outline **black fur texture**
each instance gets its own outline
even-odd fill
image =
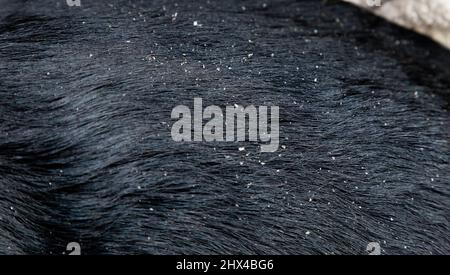
[[[367,243],[379,242],[383,254],[449,254],[450,178],[450,116],[448,111],[450,82],[450,53],[427,39],[387,23],[350,5],[334,1],[269,0],[265,1],[121,1],[81,1],[82,7],[70,7],[62,0],[22,1],[0,0],[0,254],[63,254],[69,242],[79,242],[82,254],[366,254]],[[170,134],[172,108],[181,104],[192,106],[194,97],[202,97],[205,105],[280,106],[280,149],[274,153],[260,153],[258,143],[201,142],[179,143],[172,141]]]

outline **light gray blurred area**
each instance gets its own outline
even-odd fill
[[[385,18],[390,21],[399,25],[430,37],[439,43],[450,49],[450,0],[342,0],[354,4],[369,10],[376,14]]]

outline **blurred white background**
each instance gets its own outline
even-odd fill
[[[343,0],[370,10],[376,14],[404,27],[408,28],[430,37],[450,49],[450,0]]]

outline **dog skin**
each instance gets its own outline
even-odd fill
[[[368,243],[379,242],[382,254],[449,254],[450,136],[449,96],[450,53],[428,39],[385,22],[346,3],[317,1],[81,1],[81,7],[69,6],[63,1],[0,1],[0,191],[0,254],[63,254],[69,242],[79,243],[82,254],[365,254]],[[202,98],[204,106],[279,106],[279,149],[272,153],[261,153],[258,142],[174,142],[171,137],[171,110],[178,105],[191,106],[196,97]]]

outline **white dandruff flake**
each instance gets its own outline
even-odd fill
[[[245,149],[245,147],[239,147],[238,150],[240,151],[244,151]]]

